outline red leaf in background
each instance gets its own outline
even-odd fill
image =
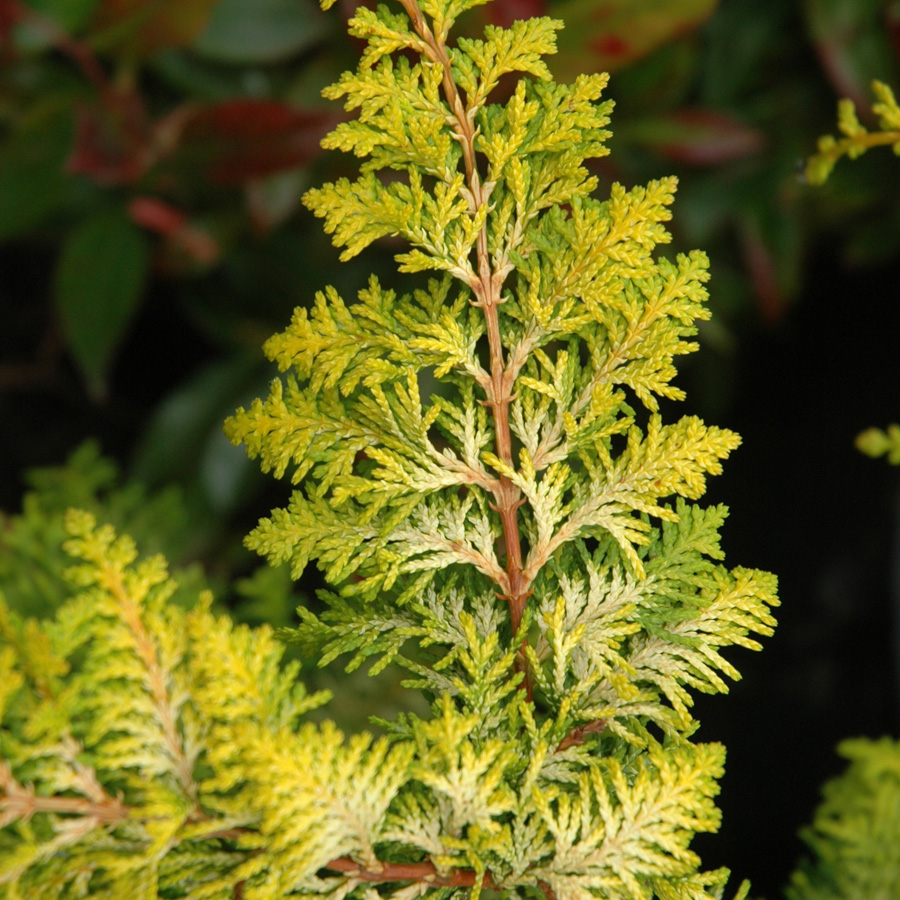
[[[153,149],[150,145],[150,126],[140,97],[133,93],[116,93],[109,91],[97,106],[81,106],[77,111],[75,144],[68,163],[68,171],[89,176],[100,184],[117,185],[131,183],[141,176],[152,162]]]
[[[648,121],[642,143],[647,143],[663,156],[674,161],[690,165],[720,165],[749,156],[761,150],[765,142],[763,134],[727,114],[709,109],[693,108],[673,111],[657,119]],[[637,135],[631,133],[632,140]]]
[[[190,224],[185,214],[170,204],[157,198],[141,196],[132,199],[128,206],[128,214],[135,223],[166,238],[190,257],[203,264],[211,264],[219,257],[220,249],[216,241],[207,233]]]
[[[590,40],[588,43],[589,48],[601,56],[606,57],[622,57],[631,55],[631,45],[624,38],[619,35],[611,34],[604,34]]]
[[[547,15],[547,7],[546,0],[496,0],[487,9],[488,18],[492,24],[507,28],[515,21],[540,16]]]
[[[5,55],[12,50],[12,45],[11,38],[13,26],[25,15],[19,3],[14,0],[0,0],[0,50]]]
[[[775,325],[781,320],[786,308],[785,295],[780,283],[776,261],[772,252],[766,245],[757,226],[744,222],[739,231],[739,235],[745,263],[751,279],[759,311],[764,321],[770,325]]]
[[[74,151],[69,162],[69,170],[86,175],[103,184],[116,185],[133,183],[164,156],[181,177],[200,178],[221,185],[240,185],[254,179],[307,164],[319,154],[319,141],[338,120],[335,113],[316,110],[299,110],[275,100],[238,99],[207,106],[182,105],[152,126],[147,120],[140,98],[134,94],[115,94],[108,92],[99,106],[79,108]]]
[[[571,81],[581,72],[613,72],[649,54],[665,43],[682,38],[710,17],[717,4],[717,0],[560,0],[548,10],[566,23],[566,27],[558,36],[558,54],[549,60],[549,66],[559,80]],[[529,0],[516,0],[523,3]]]
[[[806,0],[803,7],[810,35],[824,72],[839,97],[845,97],[853,101],[862,120],[866,121],[871,103],[870,86],[873,78],[884,78],[886,73],[893,71],[894,57],[890,19],[891,9],[884,10],[886,4],[877,0]]]
[[[100,0],[92,28],[104,47],[110,45],[130,55],[145,56],[165,48],[187,46],[205,29],[217,0],[118,0]]]
[[[198,165],[208,179],[222,185],[239,184],[283,170],[305,165],[319,155],[319,141],[338,119],[334,113],[315,110],[298,110],[275,100],[239,99],[199,108],[191,115],[187,116],[172,158],[176,165]]]
[[[184,213],[164,201],[151,197],[139,196],[132,199],[128,206],[128,214],[135,223],[162,235],[169,236],[181,229],[186,224],[186,217]]]

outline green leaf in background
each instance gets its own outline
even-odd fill
[[[300,109],[279,101],[254,98],[240,98],[197,108],[188,115],[171,162],[183,177],[206,178],[219,185],[237,184],[306,165],[320,154],[320,140],[336,123],[336,118],[330,111]]]
[[[706,20],[714,11],[718,0],[567,0],[550,6],[549,13],[566,21],[566,26],[557,39],[559,53],[547,61],[558,80],[570,81],[580,72],[615,71],[646,55],[668,41],[686,34]]]
[[[67,238],[63,246],[56,274],[55,298],[62,328],[68,345],[92,392],[96,395],[102,394],[110,364],[132,317],[146,278],[148,263],[148,250],[144,236],[122,211],[101,211],[84,220]]]
[[[95,47],[114,50],[128,57],[139,58],[149,56],[162,49],[188,45],[205,29],[217,0],[156,0],[152,3],[145,0],[101,0],[94,24],[97,33],[93,41]]]
[[[750,107],[775,103],[795,102],[791,95],[809,90],[815,85],[815,92],[803,106],[808,109],[821,102],[818,86],[818,73],[807,54],[797,52],[803,21],[802,5],[786,3],[781,0],[737,0],[720,5],[703,29],[702,45],[694,48],[698,63],[697,95],[692,99],[702,105],[746,113]],[[794,131],[800,122],[795,114],[790,120]]]
[[[630,143],[649,147],[665,158],[681,164],[704,166],[718,166],[744,158],[761,150],[765,143],[764,134],[726,113],[706,108],[694,107],[680,109],[654,116],[630,121],[617,132],[617,137]]]
[[[65,165],[72,141],[72,124],[69,116],[56,114],[42,117],[20,129],[6,141],[0,154],[0,241],[6,240],[39,225],[46,216],[63,204],[70,195],[73,187],[71,178],[65,170]]]
[[[165,86],[178,94],[199,102],[215,103],[246,95],[249,91],[245,71],[238,67],[224,67],[210,60],[201,58],[190,48],[170,48],[160,52],[149,61],[148,65]]]
[[[204,507],[219,513],[231,511],[259,476],[245,454],[237,450],[224,436],[221,425],[225,411],[255,395],[261,383],[267,382],[271,372],[261,368],[256,356],[246,356],[210,363],[168,395],[158,406],[148,424],[135,453],[130,474],[133,479],[153,485],[179,482],[190,485],[201,494]]]
[[[805,6],[809,31],[824,70],[837,95],[849,98],[860,107],[869,108],[869,86],[874,78],[894,82],[897,69],[893,50],[884,19],[886,5],[883,0],[806,0]]]
[[[99,0],[27,0],[30,9],[49,20],[55,26],[70,35],[76,35],[81,32],[94,14]],[[49,29],[41,27],[40,22],[32,22],[26,19],[16,27],[14,39],[17,49],[21,51],[43,50],[52,45],[52,37]]]
[[[198,54],[218,61],[236,64],[256,64],[277,62],[313,46],[327,31],[326,21],[321,15],[318,6],[310,0],[255,0],[251,3],[246,0],[220,0],[206,29],[194,43],[193,48]]]

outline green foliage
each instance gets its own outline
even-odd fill
[[[900,879],[900,742],[883,738],[876,741],[863,739],[847,740],[839,745],[838,752],[851,762],[845,772],[825,785],[822,802],[815,814],[813,823],[800,834],[815,856],[805,860],[794,874],[786,891],[787,900],[890,900],[895,897]]]
[[[255,65],[280,61],[320,42],[326,30],[324,21],[315,5],[281,0],[257,0],[251,8],[238,0],[219,0],[214,6],[207,25],[193,46],[202,57],[222,62]]]
[[[400,9],[359,10],[349,31],[368,42],[358,68],[325,92],[359,114],[325,141],[363,159],[361,174],[310,190],[304,198],[348,259],[383,237],[405,240],[396,260],[411,289],[399,294],[373,276],[354,302],[329,286],[265,347],[282,372],[268,394],[227,420],[227,436],[295,487],[288,506],[263,519],[246,542],[274,563],[288,563],[295,579],[314,561],[332,586],[286,635],[323,665],[342,656],[347,667],[401,665],[432,708],[377,722],[387,734],[345,737],[332,725],[300,721],[325,698],[306,694],[266,626],[252,631],[212,615],[208,592],[191,604],[170,603],[175,586],[159,556],[139,561],[133,542],[83,511],[68,514],[69,590],[53,620],[41,623],[0,606],[0,760],[0,898],[137,896],[172,898],[443,898],[488,888],[504,896],[556,900],[709,900],[723,896],[728,870],[704,871],[690,841],[720,824],[715,802],[725,748],[694,742],[693,693],[723,693],[740,674],[725,654],[735,645],[754,650],[774,626],[775,579],[765,572],[723,566],[718,534],[727,509],[695,504],[740,438],[691,416],[664,422],[659,399],[680,400],[674,359],[696,349],[697,322],[707,319],[707,258],[699,251],[660,256],[677,182],[673,177],[598,198],[588,162],[605,155],[611,102],[602,100],[605,74],[556,84],[542,58],[553,53],[560,22],[542,18],[450,41],[456,18],[482,0],[401,0]],[[521,77],[507,93],[499,82],[512,72]]]
[[[0,599],[1,726],[0,731],[0,896],[6,898],[137,897],[231,897],[243,865],[259,871],[252,851],[265,827],[266,792],[273,807],[273,789],[250,781],[248,765],[256,765],[262,780],[289,748],[280,738],[300,714],[324,702],[323,695],[308,696],[296,679],[296,665],[280,668],[281,649],[267,627],[250,631],[209,613],[209,594],[201,594],[189,611],[170,602],[176,587],[159,556],[137,561],[133,542],[96,523],[91,514],[73,511],[66,517],[67,551],[78,561],[67,573],[70,595],[49,622],[22,618]],[[319,758],[318,777],[338,780],[343,754],[327,752],[326,742],[338,740],[332,731],[305,726],[308,751]],[[257,762],[243,761],[240,771],[234,768],[233,749],[252,741]],[[376,771],[387,764],[359,746],[356,752]],[[311,803],[309,815],[328,815],[327,800],[315,811]],[[299,799],[300,778],[290,788]]]
[[[822,184],[827,180],[838,160],[845,155],[852,160],[857,158],[873,147],[887,145],[891,146],[895,155],[900,155],[900,110],[892,90],[887,84],[877,80],[872,82],[872,90],[878,100],[872,107],[872,112],[878,119],[879,131],[871,132],[859,121],[853,100],[841,99],[838,105],[838,127],[843,136],[839,140],[829,134],[820,138],[816,154],[808,159],[804,175],[811,184]]]
[[[63,249],[58,271],[57,299],[61,323],[73,353],[94,393],[102,391],[117,342],[134,313],[146,274],[148,259],[145,237],[133,222],[119,213],[101,213],[88,219],[70,235]]]
[[[299,717],[324,702],[326,695],[307,695],[297,680],[297,665],[280,666],[281,649],[266,626],[251,630],[210,614],[208,591],[187,608],[170,602],[175,586],[159,556],[138,560],[134,544],[84,512],[66,516],[67,551],[77,562],[65,574],[70,593],[51,621],[25,619],[0,600],[0,896],[11,898],[117,897],[125,890],[147,897],[229,897],[280,897],[297,888],[308,894],[344,895],[365,867],[375,872],[395,857],[393,881],[421,877],[473,886],[454,866],[472,867],[497,888],[546,883],[560,896],[574,896],[596,880],[613,897],[717,896],[725,872],[696,874],[697,857],[687,848],[692,832],[717,828],[718,814],[713,802],[725,752],[721,746],[650,740],[640,754],[623,743],[598,755],[578,740],[558,741],[560,721],[538,724],[512,673],[515,653],[501,648],[489,611],[477,619],[462,612],[457,701],[445,691],[430,721],[409,716],[394,725],[392,738],[344,737],[330,724],[300,724]],[[409,861],[409,849],[427,854],[433,864]],[[347,875],[321,878],[322,866]]]
[[[10,607],[22,616],[49,619],[69,594],[64,575],[72,561],[61,547],[65,538],[63,515],[70,506],[87,510],[134,536],[146,550],[165,554],[178,569],[179,580],[189,592],[206,586],[206,581],[198,566],[191,564],[201,549],[195,542],[198,525],[180,491],[173,487],[151,494],[138,484],[123,485],[116,464],[101,455],[95,442],[86,442],[71,453],[65,465],[31,470],[25,475],[29,490],[23,498],[22,511],[19,515],[0,514],[0,586]]]
[[[900,424],[891,424],[884,430],[873,428],[868,429],[858,435],[856,439],[856,445],[859,450],[869,456],[876,458],[882,456],[886,456],[889,463],[893,465],[900,465]]]

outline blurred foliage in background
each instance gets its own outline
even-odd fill
[[[135,476],[153,485],[181,481],[213,531],[254,492],[246,460],[220,437],[221,419],[267,378],[258,346],[328,281],[351,293],[368,274],[370,262],[335,268],[336,253],[298,201],[304,189],[346,164],[334,154],[323,158],[317,143],[339,114],[318,96],[357,53],[333,18],[323,16],[312,0],[0,0],[0,277],[3,283],[0,378],[0,467],[16,473],[27,463],[57,461],[85,434],[97,432]],[[838,173],[825,188],[812,192],[798,177],[803,159],[834,120],[835,97],[849,97],[865,110],[870,80],[896,81],[900,3],[876,0],[568,0],[496,0],[470,26],[547,12],[565,18],[556,75],[609,69],[619,125],[600,177],[633,185],[672,171],[680,176],[676,249],[705,248],[715,262],[715,318],[703,335],[712,349],[701,363],[718,377],[699,380],[711,406],[728,401],[728,350],[748,320],[777,324],[803,286],[808,249],[824,234],[837,237],[841,251],[853,266],[874,264],[900,246],[900,202],[882,186],[893,159],[874,155]],[[7,505],[23,484],[5,484]],[[379,276],[390,278],[389,246]]]
[[[823,787],[823,800],[817,809],[812,824],[802,830],[802,837],[812,855],[807,855],[793,874],[785,895],[786,900],[869,900],[896,898],[900,880],[900,742],[883,737],[880,741],[846,740],[838,747],[839,754],[849,760],[846,770]]]
[[[239,543],[259,514],[283,501],[220,432],[223,418],[265,390],[271,372],[259,347],[326,283],[352,297],[374,271],[386,286],[396,277],[389,239],[358,260],[337,267],[337,252],[299,200],[306,187],[350,173],[339,154],[322,154],[317,144],[341,113],[318,94],[358,56],[337,17],[321,15],[315,0],[0,0],[0,511],[0,575],[25,612],[40,615],[52,604],[60,561],[53,554],[58,511],[70,503],[107,511],[114,524],[184,567],[199,558],[205,569],[184,568],[182,579],[206,579],[219,589],[255,566]],[[611,156],[597,163],[600,182],[631,185],[672,173],[680,177],[673,252],[702,247],[713,261],[712,318],[700,334],[705,346],[687,373],[703,414],[719,419],[740,390],[737,357],[751,335],[784,330],[799,297],[821,288],[813,263],[827,254],[860,278],[896,260],[900,246],[900,191],[900,163],[889,152],[869,153],[852,164],[840,164],[822,188],[806,184],[802,167],[822,134],[833,133],[837,98],[849,98],[870,130],[871,81],[900,86],[900,0],[497,0],[471,14],[470,29],[549,12],[567,21],[552,67],[559,78],[601,69],[613,73],[608,94],[617,104]],[[283,573],[262,569],[240,581],[227,602],[247,621],[285,622],[297,597]],[[770,481],[728,493],[738,529],[742,506],[764,491],[789,511],[781,515],[792,542],[817,514],[792,510],[777,485],[802,484],[801,462],[784,452],[771,462]],[[755,360],[751,392],[766,404],[778,393],[795,398],[790,385],[766,358]],[[842,356],[840,372],[811,339],[826,384],[852,382],[859,369],[859,346]],[[765,834],[756,829],[757,855],[779,868],[772,851],[807,813]],[[806,572],[785,582],[785,615],[811,616],[798,593],[815,580]],[[785,672],[812,632],[781,625]],[[896,419],[900,402],[849,425],[847,446],[860,427]],[[852,406],[828,397],[816,421],[843,417]],[[4,571],[3,553],[31,559],[27,571]],[[784,715],[793,721],[809,700],[797,689]],[[747,530],[779,534],[770,507],[766,525],[751,521]],[[363,718],[370,702],[362,692],[348,718]],[[747,810],[762,794],[748,778],[749,800],[735,805]],[[115,465],[82,441],[95,435]],[[805,550],[784,540],[786,555],[801,561]],[[784,572],[779,560],[757,558],[752,563]],[[337,0],[347,18],[357,0]],[[780,440],[785,422],[767,418]],[[746,823],[735,843],[750,847]],[[821,478],[808,494],[831,492]],[[897,305],[895,282],[882,302]],[[860,394],[877,392],[878,384],[860,383]],[[835,556],[817,533],[816,548]],[[730,759],[741,765],[739,739]],[[777,646],[760,666],[778,659]]]

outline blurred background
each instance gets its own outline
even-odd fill
[[[319,151],[318,142],[342,114],[318,92],[354,63],[359,51],[342,27],[357,4],[343,0],[327,15],[310,0],[0,0],[0,582],[25,613],[46,614],[60,591],[54,515],[68,504],[96,507],[150,550],[165,550],[187,584],[208,581],[240,619],[290,623],[294,607],[317,588],[316,573],[292,586],[283,571],[259,569],[240,541],[259,516],[285,501],[289,488],[263,476],[220,433],[224,416],[264,391],[273,373],[259,347],[326,283],[352,298],[371,272],[396,283],[389,241],[344,265],[300,200],[305,188],[355,171],[354,161]],[[742,433],[744,441],[707,497],[733,508],[723,541],[729,563],[773,570],[781,580],[780,627],[761,654],[731,653],[744,676],[729,696],[698,700],[701,738],[726,742],[729,758],[721,799],[723,831],[697,841],[706,866],[725,864],[754,883],[754,895],[777,898],[802,847],[795,832],[810,819],[823,780],[844,768],[833,747],[844,736],[900,735],[900,498],[897,469],[859,455],[852,443],[860,429],[900,419],[900,161],[886,148],[840,164],[824,187],[806,185],[800,173],[820,134],[835,132],[836,99],[851,97],[868,127],[873,77],[900,89],[900,1],[868,0],[497,0],[460,23],[468,30],[547,12],[567,22],[551,67],[562,80],[597,69],[612,72],[612,154],[596,167],[604,191],[613,180],[630,186],[672,172],[680,177],[671,252],[701,247],[711,256],[713,321],[703,324],[700,353],[684,360],[680,381],[689,399],[664,413],[692,412]],[[354,703],[336,700],[329,710],[350,727],[362,727],[367,714],[410,702],[397,685],[377,688],[362,675],[353,678]],[[340,682],[340,672],[315,676],[323,683]]]

